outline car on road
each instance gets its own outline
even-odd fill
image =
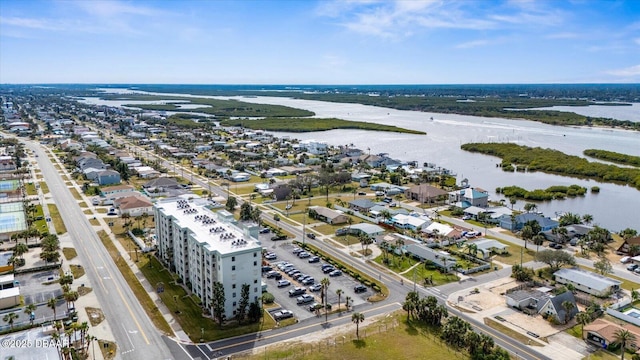
[[[265,254],[264,258],[267,260],[273,260],[277,259],[277,255],[274,253],[269,253]]]
[[[357,293],[365,292],[367,291],[367,287],[361,284],[357,284],[359,285],[354,286],[354,292]]]
[[[627,270],[632,271],[634,271],[637,267],[638,269],[638,265],[636,264],[631,264],[627,266]]]
[[[276,235],[272,237],[271,238],[272,241],[282,240],[286,240],[287,239],[287,235],[281,234],[283,235]]]
[[[322,286],[321,284],[317,283],[316,284],[309,286],[309,290],[313,292],[316,292],[321,290]]]
[[[305,294],[296,298],[296,300],[298,304],[305,304],[314,301],[314,297],[313,296],[308,294]]]
[[[320,262],[320,257],[318,256],[314,256],[310,258],[309,258],[308,262],[311,263],[315,263]]]
[[[306,289],[302,287],[294,287],[294,288],[289,290],[289,297],[292,297],[300,295],[305,293],[306,291]]]
[[[283,309],[272,314],[273,318],[277,321],[284,319],[290,318],[294,316],[294,315],[291,311]]]
[[[313,233],[307,233],[306,236],[311,239],[315,239],[316,237],[317,236]]]
[[[358,192],[358,195],[362,196],[366,196],[367,195],[366,192]]]
[[[259,233],[264,234],[266,234],[270,232],[270,229],[268,228],[261,228],[259,232]]]
[[[340,276],[342,275],[342,271],[340,270],[334,270],[329,273],[330,278],[331,277],[335,277]]]
[[[277,284],[278,289],[279,288],[284,287],[291,285],[290,281],[286,280],[279,280]]]

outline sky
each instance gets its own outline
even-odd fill
[[[415,0],[391,1],[362,0],[208,1],[126,1],[0,0],[0,83],[37,83],[270,84],[446,84],[563,83],[640,83],[640,0],[531,0],[506,1],[474,0]]]

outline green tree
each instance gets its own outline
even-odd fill
[[[567,265],[575,266],[576,262],[574,256],[564,251],[560,251],[552,250],[548,249],[537,252],[535,257],[537,261],[545,263],[550,266],[551,273],[560,269],[562,266]]]
[[[237,199],[233,196],[229,196],[227,199],[227,201],[225,207],[229,212],[234,212],[235,208],[237,205]]]
[[[237,318],[240,325],[243,321],[245,317],[249,304],[250,289],[250,285],[248,284],[243,284],[242,287],[241,292],[241,296],[236,313]]]
[[[590,313],[586,312],[578,312],[580,313],[576,314],[576,320],[581,326],[581,332],[583,333],[584,326],[590,322],[592,318]]]
[[[593,216],[589,214],[584,214],[582,217],[583,222],[588,225],[593,221]]]
[[[226,301],[223,284],[217,281],[213,283],[212,292],[212,299],[211,297],[212,305],[212,313],[214,317],[218,323],[221,329],[223,323],[225,319],[225,301]]]
[[[19,318],[19,315],[13,312],[11,312],[3,316],[3,321],[7,322],[10,326],[11,330],[13,330],[13,327],[15,320]]]
[[[565,324],[568,323],[571,317],[571,311],[575,308],[575,304],[573,302],[569,301],[563,301],[561,305],[565,311],[565,315],[564,322]]]
[[[252,207],[248,202],[244,202],[241,206],[240,211],[240,220],[248,220],[252,219]]]
[[[54,316],[54,322],[56,318],[56,308],[57,302],[56,298],[51,297],[47,302],[47,306],[51,309],[52,309]]]
[[[359,324],[365,320],[365,318],[363,314],[358,312],[352,314],[352,322],[356,324],[356,332],[357,338],[359,341]]]
[[[338,289],[336,290],[336,294],[338,297],[338,309],[340,312],[341,295],[344,293],[342,289]]]
[[[602,275],[606,275],[612,273],[613,273],[613,268],[611,262],[605,257],[601,257],[599,261],[593,263],[594,268]]]
[[[541,234],[537,234],[533,236],[532,241],[536,246],[536,252],[540,251],[539,250],[539,246],[542,245],[545,239],[545,237]]]
[[[325,322],[329,321],[328,320],[327,300],[328,298],[328,290],[330,285],[330,281],[329,278],[324,277],[320,282],[320,283],[322,287],[321,292],[322,302],[325,309]]]

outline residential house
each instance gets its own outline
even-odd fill
[[[116,171],[112,170],[103,170],[98,173],[96,179],[99,185],[106,185],[119,184],[121,181],[120,173]]]
[[[352,225],[348,228],[349,233],[359,237],[360,234],[364,234],[371,238],[385,233],[385,229],[377,225],[365,223],[360,223]]]
[[[455,268],[457,263],[456,259],[448,253],[444,251],[435,250],[421,244],[411,243],[405,247],[405,251],[410,254],[414,257],[423,261],[428,261],[440,268],[444,269],[448,272]]]
[[[249,181],[250,179],[250,175],[247,173],[242,172],[238,172],[234,174],[232,174],[229,178],[230,180],[234,182],[242,182]]]
[[[273,197],[276,201],[280,201],[285,200],[290,196],[292,191],[290,186],[287,184],[282,183],[276,185],[272,188],[272,192],[271,192]]]
[[[314,211],[316,215],[316,219],[317,219],[332,225],[347,223],[349,218],[348,216],[341,212],[331,209],[325,207],[317,206],[308,207],[310,211]]]
[[[626,323],[624,324],[617,324],[605,319],[600,318],[595,320],[591,323],[584,326],[583,331],[583,339],[587,342],[596,345],[597,347],[606,349],[611,344],[616,342],[616,333],[621,330],[628,330],[636,339],[640,339],[640,328],[631,324]],[[635,342],[630,342],[626,345],[629,350],[637,352],[639,343]]]
[[[550,219],[549,217],[545,217],[539,214],[533,213],[524,213],[515,216],[512,220],[512,216],[508,215],[502,215],[499,219],[499,225],[503,228],[512,231],[520,231],[528,221],[536,221],[540,226],[542,232],[558,227],[559,224],[558,221]]]
[[[477,248],[482,254],[484,259],[488,259],[493,254],[503,254],[508,253],[508,245],[504,244],[499,241],[490,239],[479,239],[472,241],[467,241],[467,244],[475,244]]]
[[[417,231],[421,231],[425,227],[431,223],[427,220],[419,217],[401,214],[396,214],[387,222],[397,228],[410,230]]]
[[[299,146],[299,148],[303,149],[312,154],[317,155],[324,154],[327,152],[328,146],[326,142],[313,140],[311,139],[307,139],[309,140],[304,140],[300,141]]]
[[[554,274],[555,281],[561,284],[572,284],[577,290],[596,296],[605,297],[620,290],[621,282],[617,280],[600,275],[586,270],[565,268],[557,271]]]
[[[104,197],[106,197],[114,194],[130,192],[135,191],[135,187],[131,185],[116,185],[118,186],[114,186],[104,187],[100,189],[100,195]]]
[[[368,213],[370,209],[376,205],[373,201],[366,199],[357,199],[355,200],[349,201],[349,209],[362,213]]]
[[[507,305],[520,310],[529,315],[540,314],[547,316],[553,316],[559,324],[565,324],[575,316],[578,312],[575,298],[572,292],[568,291],[558,295],[552,295],[549,288],[539,288],[535,289],[525,289],[508,292],[505,296]],[[564,303],[566,302],[571,303],[568,315]]]
[[[454,191],[448,193],[448,200],[449,204],[459,207],[463,209],[473,206],[484,208],[488,207],[488,191],[478,188],[467,188]]]
[[[158,189],[156,188],[165,189],[178,189],[182,187],[178,181],[173,178],[169,177],[160,177],[149,181],[142,185],[144,189]]]
[[[543,231],[542,234],[546,239],[553,242],[560,243],[571,242],[578,239],[586,237],[586,236],[594,227],[580,224],[574,224],[567,226],[564,227],[567,231],[565,236],[555,231],[554,229]]]
[[[131,196],[118,199],[114,202],[114,206],[118,211],[120,215],[127,214],[132,217],[136,217],[145,214],[153,216],[153,204],[148,198],[141,196]]]
[[[625,254],[629,254],[629,251],[632,246],[635,246],[640,247],[640,236],[631,238],[624,240],[623,244],[619,247],[617,251],[622,253]]]
[[[412,187],[405,192],[405,196],[410,200],[414,200],[423,203],[434,203],[445,196],[447,192],[439,188],[437,188],[427,184],[421,184]]]

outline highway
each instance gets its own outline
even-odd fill
[[[136,360],[143,359],[172,359],[177,358],[172,355],[159,332],[152,323],[111,258],[86,216],[54,167],[47,154],[38,143],[19,139],[37,155],[38,164],[70,236],[77,251],[78,257],[85,269],[86,274],[92,285],[113,335],[118,347],[118,353],[116,358]]]

